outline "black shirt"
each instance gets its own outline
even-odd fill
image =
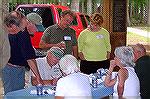
[[[10,34],[8,35],[11,49],[11,56],[8,62],[15,65],[26,66],[27,66],[27,60],[30,59],[35,59],[36,55],[35,57],[35,52],[33,47],[32,46],[29,34],[26,28],[24,31],[21,31],[16,34]]]
[[[142,99],[149,99],[150,97],[150,56],[146,55],[144,56],[143,56],[136,61],[135,72],[136,72],[138,77],[140,81],[140,90]]]

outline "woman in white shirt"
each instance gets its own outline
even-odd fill
[[[140,84],[139,86],[139,80],[135,72],[133,67],[135,66],[134,61],[133,63],[134,59],[133,50],[131,47],[121,46],[123,47],[117,47],[115,50],[115,56],[114,61],[113,59],[110,63],[110,67],[107,75],[105,79],[105,84],[106,86],[110,86],[114,85],[114,91],[113,96],[118,96],[119,98],[120,99],[125,98],[129,99],[133,99],[133,98],[137,99],[138,96],[139,98],[140,86],[139,88]],[[111,79],[113,69],[117,66],[121,67],[120,68],[118,72],[118,76],[117,76],[113,79]]]
[[[91,93],[91,89],[89,79],[87,75],[85,74],[80,73],[80,72],[77,59],[73,56],[71,55],[65,55],[59,62],[60,70],[61,70],[64,77],[59,79],[57,83],[56,92],[55,96],[56,95],[55,99],[91,99],[92,94]]]

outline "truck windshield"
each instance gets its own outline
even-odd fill
[[[41,17],[43,22],[42,23],[45,28],[49,27],[50,26],[55,24],[53,23],[57,23],[53,21],[55,20],[52,18],[54,18],[50,7],[21,7],[17,9],[26,15],[32,12],[39,14]]]

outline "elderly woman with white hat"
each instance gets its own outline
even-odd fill
[[[67,99],[65,98],[70,99],[91,99],[91,89],[89,79],[87,75],[85,74],[80,73],[80,72],[77,59],[74,56],[70,55],[65,55],[59,62],[60,70],[61,70],[64,77],[59,79],[57,83],[56,92],[56,98],[54,99]]]
[[[113,96],[115,96],[119,97],[119,99],[125,98],[130,99],[137,99],[137,97],[139,97],[140,88],[139,84],[139,80],[137,76],[133,67],[135,66],[134,59],[133,49],[131,47],[121,46],[123,47],[118,47],[116,48],[114,54],[115,52],[115,59],[110,62],[110,66],[109,70],[105,79],[105,85],[108,86],[113,86],[114,84],[114,91]],[[113,69],[117,66],[119,66],[120,69],[119,69],[118,73],[114,79],[111,79],[111,76],[115,73],[112,73]]]

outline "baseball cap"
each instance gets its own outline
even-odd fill
[[[33,13],[30,13],[26,15],[27,19],[36,25],[41,25],[42,24],[42,20],[41,16],[36,13],[32,12]]]
[[[60,60],[64,55],[64,52],[61,48],[57,47],[51,47],[48,51],[48,53],[51,52],[51,54],[55,56],[56,58]]]

